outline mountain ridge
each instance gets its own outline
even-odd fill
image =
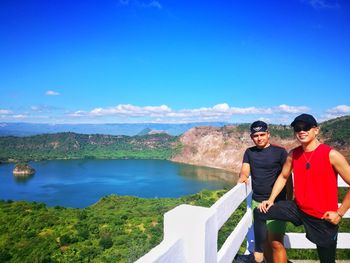
[[[222,127],[202,126],[192,127],[180,136],[174,136],[163,133],[159,133],[133,136],[121,135],[79,134],[70,132],[64,133],[38,135],[27,137],[16,137],[12,136],[0,137],[0,160],[9,162],[49,159],[127,159],[131,158],[138,159],[166,159],[176,162],[223,169],[238,173],[240,168],[243,155],[246,148],[253,146],[249,131],[249,124],[241,124],[239,125],[226,125]],[[343,153],[348,160],[350,159],[350,115],[325,122],[320,124],[321,130],[320,141],[328,144]],[[284,125],[270,125],[271,143],[279,145],[289,150],[297,146],[298,142],[294,139],[291,127]],[[147,128],[146,133],[152,130]]]
[[[182,147],[182,151],[175,155],[171,160],[177,162],[223,169],[231,171],[235,173],[239,173],[244,153],[247,148],[255,145],[250,138],[249,124],[242,124],[238,125],[227,125],[223,127],[196,127],[192,128],[179,137]],[[320,123],[321,134],[318,137],[320,142],[328,144],[332,147],[339,151],[350,161],[350,116],[345,116]],[[271,134],[270,141],[273,144],[284,147],[288,151],[299,145],[295,138],[291,127],[286,125],[269,125],[269,129]]]
[[[165,123],[123,123],[89,124],[52,124],[30,123],[8,123],[4,122],[0,124],[0,136],[30,136],[49,133],[72,132],[84,134],[97,134],[120,135],[134,136],[146,129],[162,131],[174,136],[180,135],[189,129],[196,126],[213,126],[217,127],[225,125],[225,122],[204,122],[182,123],[177,124]]]

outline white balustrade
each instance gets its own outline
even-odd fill
[[[164,214],[164,238],[162,242],[148,253],[135,262],[137,263],[197,263],[201,262],[206,263],[231,263],[245,238],[247,238],[247,252],[253,250],[254,244],[254,240],[252,228],[251,193],[251,182],[249,178],[248,184],[238,184],[223,196],[213,205],[209,208],[186,205],[181,205]],[[218,231],[244,200],[247,200],[247,210],[243,217],[233,231],[226,240],[218,252],[217,247]],[[286,248],[299,249],[316,248],[316,246],[305,237],[305,233],[286,233],[284,240]],[[350,233],[338,233],[337,249],[350,249]],[[338,183],[338,187],[349,187],[339,176]],[[350,210],[344,216],[344,218],[350,218]]]

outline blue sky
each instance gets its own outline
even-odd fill
[[[157,1],[139,0],[71,1],[59,0],[1,0],[0,8],[0,122],[77,123],[123,123],[150,122],[173,123],[201,121],[248,122],[259,119],[272,123],[290,123],[295,116],[303,112],[313,113],[319,121],[350,114],[350,1],[320,0],[255,0],[219,1],[161,0]]]

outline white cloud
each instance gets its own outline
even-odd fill
[[[315,9],[329,9],[338,8],[340,7],[339,3],[335,0],[300,0],[303,2],[308,4],[314,8]]]
[[[310,111],[310,109],[308,107],[304,106],[290,106],[285,104],[281,104],[283,105],[279,105],[276,109],[277,109],[277,111],[284,113],[304,113]]]
[[[162,5],[157,1],[151,1],[150,3],[146,4],[146,7],[154,7],[155,8],[162,9]]]
[[[12,114],[12,111],[3,109],[0,109],[0,115],[7,115]]]
[[[72,117],[83,117],[88,115],[89,114],[85,111],[82,111],[81,110],[71,113],[67,113],[67,116]]]
[[[224,112],[230,111],[229,110],[230,108],[228,104],[226,103],[221,103],[223,104],[218,104],[213,107],[213,110]]]
[[[344,116],[350,115],[350,106],[346,105],[339,105],[325,111],[325,113],[321,115],[320,119],[319,117],[319,122],[321,122],[336,118]]]
[[[168,106],[164,105],[158,106],[150,106],[142,107],[136,106],[129,104],[120,104],[115,107],[109,108],[96,108],[92,110],[88,113],[87,114],[91,116],[99,116],[118,115],[122,116],[139,117],[151,115],[151,116],[162,115],[167,114],[165,113],[171,112],[171,110]]]
[[[45,95],[50,96],[57,96],[61,94],[55,91],[49,90],[47,91],[46,91]]]
[[[32,114],[43,113],[47,113],[58,112],[63,110],[63,108],[55,106],[47,105],[33,105],[29,107],[30,111],[28,111]]]
[[[270,108],[260,108],[254,107],[240,108],[235,107],[231,108],[231,113],[234,114],[243,114],[241,115],[248,114],[272,114],[273,112],[274,111]]]
[[[119,5],[124,6],[134,5],[135,6],[141,8],[151,8],[162,9],[162,6],[159,1],[154,0],[152,1],[147,2],[143,1],[131,0],[119,0]]]
[[[100,119],[108,118],[110,120],[127,120],[127,122],[160,122],[164,123],[169,122],[192,122],[215,121],[232,121],[238,117],[243,118],[256,118],[257,115],[267,119],[266,115],[270,116],[269,120],[275,119],[277,115],[283,114],[287,115],[290,120],[292,114],[309,111],[309,108],[302,106],[291,106],[283,104],[276,107],[231,107],[226,103],[222,103],[209,107],[204,107],[189,109],[183,109],[175,110],[166,105],[154,106],[137,106],[130,104],[120,104],[114,107],[102,108],[101,106],[90,111],[83,111],[81,110],[68,114],[69,117],[79,118]]]
[[[344,114],[350,113],[350,106],[344,105],[339,105],[335,107],[327,110],[327,113],[335,114],[339,114],[346,113]]]
[[[129,0],[119,0],[119,4],[122,5],[128,5],[129,4]]]
[[[350,106],[344,105],[339,105],[327,110],[326,110],[325,114],[322,115],[320,121],[325,121],[330,119],[334,119],[335,118],[345,116],[350,114]]]
[[[161,112],[171,112],[171,110],[168,106],[164,105],[160,105],[162,106],[148,106],[144,107],[145,110],[149,112],[156,112],[154,113]]]
[[[29,108],[33,111],[40,111],[40,108],[37,106],[32,106]]]
[[[97,107],[90,110],[85,110],[69,111],[59,108],[55,108],[45,105],[34,105],[30,107],[30,111],[15,112],[5,109],[0,109],[0,116],[1,120],[10,121],[21,119],[32,122],[38,121],[42,122],[45,118],[55,123],[64,122],[87,123],[142,123],[147,122],[170,123],[207,122],[229,122],[234,123],[254,121],[258,119],[267,120],[268,123],[282,123],[287,124],[298,114],[310,111],[309,107],[301,106],[293,106],[282,104],[278,106],[264,107],[258,107],[254,106],[246,107],[233,107],[224,102],[208,107],[173,109],[166,105],[152,105],[140,106],[129,104],[120,104],[113,107]],[[349,112],[349,106],[344,105],[340,105],[329,110],[328,114],[337,117],[338,112]],[[338,113],[343,115],[345,113]]]
[[[13,115],[12,118],[17,119],[23,119],[29,117],[27,115],[21,114],[16,114],[18,115]]]

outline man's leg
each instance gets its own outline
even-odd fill
[[[261,213],[258,209],[254,209],[254,224],[255,246],[255,251],[254,255],[257,262],[261,262],[263,259],[263,245],[267,238],[267,233],[266,220],[271,219],[275,219],[285,221],[289,221],[296,225],[300,225],[303,223],[300,219],[299,210],[294,202],[295,201],[279,201],[270,208],[267,213]]]
[[[287,256],[283,241],[284,235],[286,231],[286,223],[285,221],[275,220],[268,220],[267,222],[268,236],[268,246],[270,251],[267,251],[271,254],[266,254],[267,249],[264,249],[264,255],[267,262],[270,263],[274,262],[277,263],[283,263],[287,262]]]
[[[284,237],[284,234],[272,233],[268,232],[268,239],[266,243],[265,241],[263,253],[264,254],[259,257],[257,254],[256,262],[260,262],[265,258],[266,262],[269,263],[274,263],[272,262],[279,263],[286,263],[287,261],[287,254],[284,245],[283,241]]]
[[[301,212],[301,215],[307,238],[312,242],[316,244],[320,262],[325,263],[331,262],[335,262],[335,257],[337,242],[338,230],[339,226],[330,223],[322,219],[316,218]]]
[[[264,247],[263,252],[267,263],[273,263],[273,251],[271,241],[273,238],[271,240],[270,236],[272,232],[280,230],[277,228],[280,226],[275,223],[276,222],[280,222],[282,221],[268,220],[267,222],[268,236],[268,240],[264,243]],[[259,206],[260,202],[253,200],[252,201],[252,208],[253,210],[257,207]],[[258,262],[262,261],[263,259],[262,257],[260,261],[259,259]]]
[[[287,262],[287,256],[283,241],[284,235],[285,234],[269,233],[268,232],[268,237],[269,243],[272,249],[272,257],[274,259],[270,262],[280,263]]]
[[[265,258],[267,263],[273,263],[273,252],[272,247],[271,245],[269,235],[270,237],[270,233],[268,234],[268,238],[267,242],[264,243],[264,247],[263,254]],[[261,260],[262,262],[262,259]]]
[[[317,246],[317,250],[319,258],[321,263],[335,263],[336,249],[336,244],[331,245],[333,246],[327,247],[323,247]]]

